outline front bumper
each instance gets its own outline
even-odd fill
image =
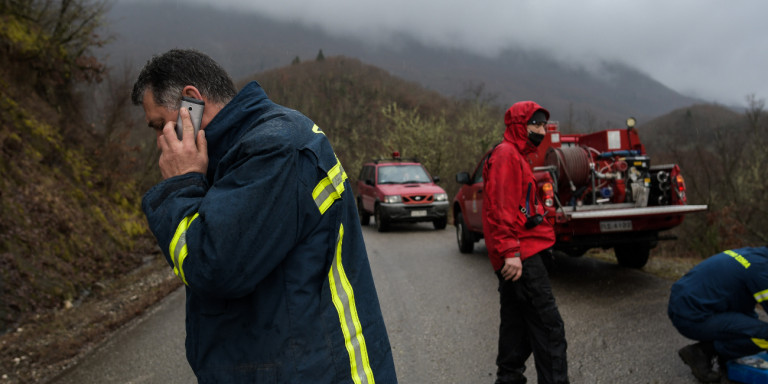
[[[447,219],[449,208],[449,201],[443,202],[435,202],[428,204],[419,205],[398,203],[394,204],[389,204],[381,203],[379,207],[382,219],[389,222],[415,222],[432,221],[440,219]]]

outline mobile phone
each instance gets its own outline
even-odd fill
[[[196,138],[200,129],[205,102],[204,101],[188,97],[182,97],[181,108],[186,108],[189,112],[194,129],[194,137]],[[179,115],[176,127],[177,138],[182,141],[183,131],[181,116],[180,112]]]

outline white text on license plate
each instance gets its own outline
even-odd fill
[[[411,216],[414,217],[422,217],[427,216],[427,211],[425,210],[415,210],[411,211]]]
[[[619,220],[617,221],[600,221],[600,228],[601,232],[632,231],[632,220]]]

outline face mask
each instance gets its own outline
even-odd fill
[[[545,136],[544,134],[539,134],[535,132],[528,132],[528,139],[534,146],[538,147],[543,140]]]

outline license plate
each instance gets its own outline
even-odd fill
[[[618,221],[600,221],[600,228],[601,232],[632,231],[632,220],[620,220]]]
[[[411,216],[414,217],[423,217],[427,216],[427,211],[425,210],[415,210],[411,211]]]

